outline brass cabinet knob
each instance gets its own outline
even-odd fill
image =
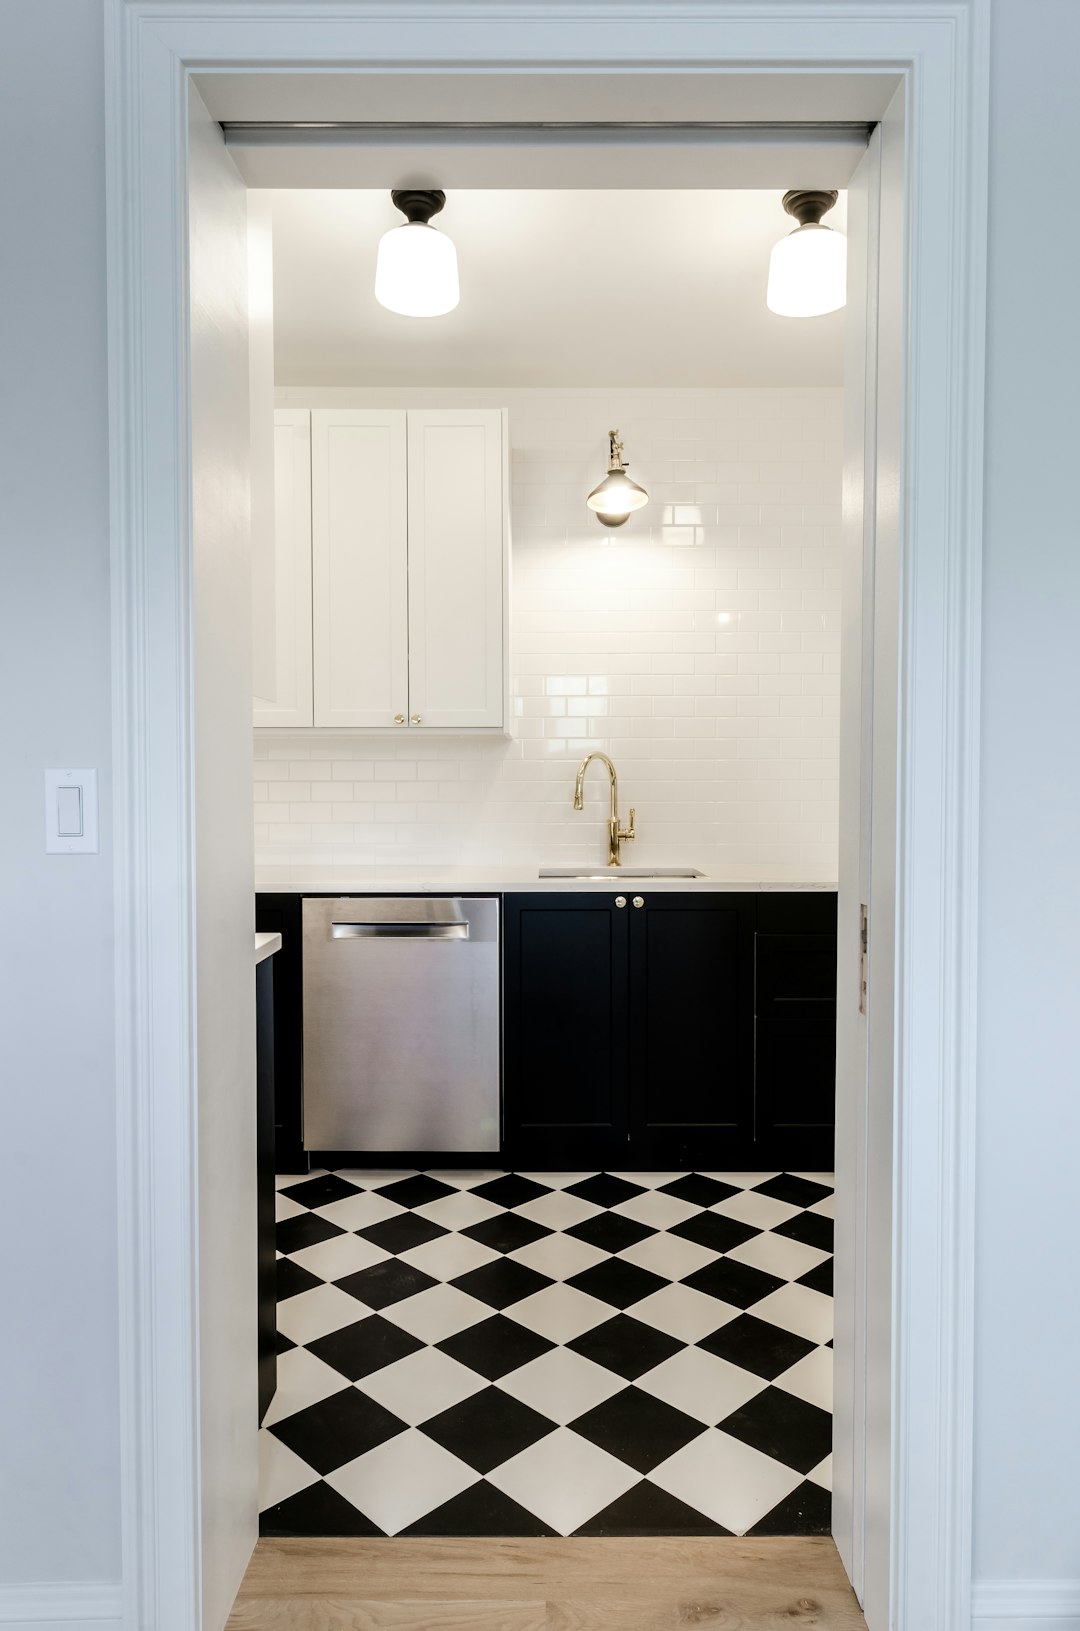
[[[626,907],[626,897],[621,895],[615,897],[615,905],[620,908]]]
[[[421,716],[418,714],[414,714],[410,716],[411,724],[418,725],[422,724]]]
[[[633,905],[637,908],[643,907],[644,903],[644,900],[642,896],[638,895],[633,898]]]
[[[405,716],[400,713],[394,714],[394,723],[400,726],[404,725],[406,722]]]

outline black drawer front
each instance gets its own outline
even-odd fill
[[[780,1019],[808,1018],[831,1019],[835,1013],[836,991],[836,936],[823,933],[759,933],[755,943],[755,1012],[757,1016]]]

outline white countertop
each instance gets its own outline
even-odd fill
[[[255,964],[257,965],[280,950],[282,945],[282,938],[281,933],[255,932]]]
[[[255,887],[261,893],[315,894],[322,893],[444,893],[462,895],[500,893],[599,892],[622,888],[627,892],[740,892],[787,891],[836,892],[836,881],[801,880],[764,873],[756,878],[734,877],[729,873],[707,873],[698,879],[614,878],[539,878],[537,867],[521,864],[492,866],[477,864],[465,866],[411,866],[354,867],[334,865],[273,865],[256,868]]]

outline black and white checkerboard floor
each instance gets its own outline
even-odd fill
[[[627,1535],[803,1534],[828,1532],[830,1519],[832,1179],[821,1174],[402,1173],[344,1171],[278,1179],[279,1387],[262,1433],[262,1533],[276,1535]]]

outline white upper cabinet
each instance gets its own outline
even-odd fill
[[[499,727],[504,717],[503,415],[499,409],[441,410],[408,411],[409,585],[410,717],[413,723],[437,727]]]
[[[312,663],[311,488],[310,416],[307,410],[277,410],[274,429],[274,504],[271,525],[264,525],[253,540],[253,650],[255,683],[254,722],[260,726],[311,726],[313,722]]]
[[[339,409],[312,411],[312,558],[314,657],[314,725],[336,727],[387,727],[406,724],[409,707],[406,427],[405,411]]]
[[[506,726],[508,519],[507,441],[503,410],[279,409],[276,415],[276,525],[271,595],[266,567],[256,566],[256,677],[273,695],[256,697],[255,724],[377,730],[503,730]]]

